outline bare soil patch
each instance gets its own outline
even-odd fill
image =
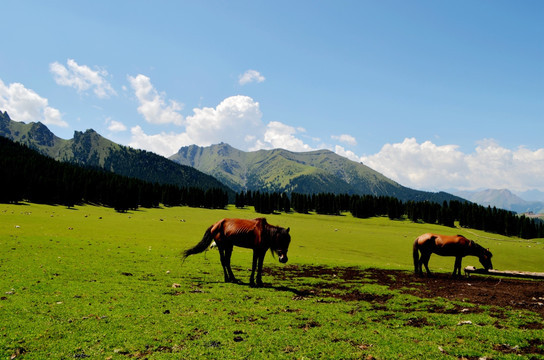
[[[278,279],[286,280],[296,278],[321,278],[323,282],[302,283],[303,290],[299,287],[298,294],[305,296],[323,296],[336,297],[348,301],[354,301],[361,300],[382,303],[388,300],[388,295],[377,296],[361,293],[356,289],[352,289],[354,283],[371,282],[423,298],[432,298],[441,297],[449,300],[462,301],[477,305],[487,305],[497,307],[495,311],[500,318],[502,308],[520,309],[532,311],[539,314],[544,318],[544,281],[538,280],[527,280],[511,278],[501,278],[493,276],[472,275],[471,277],[453,278],[450,274],[436,273],[431,277],[420,277],[411,272],[395,270],[373,269],[361,269],[353,267],[333,267],[288,265],[283,267],[271,267],[262,271]],[[544,327],[542,323],[530,324],[532,329]]]

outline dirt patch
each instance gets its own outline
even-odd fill
[[[307,278],[322,278],[323,282],[308,282],[301,285],[305,288],[298,291],[305,296],[324,296],[340,298],[347,301],[354,301],[361,300],[382,303],[388,300],[388,295],[378,296],[361,293],[356,289],[352,289],[352,285],[368,282],[386,286],[391,289],[414,295],[423,298],[433,298],[440,297],[450,300],[461,301],[478,305],[488,305],[498,307],[494,310],[499,316],[502,312],[501,308],[509,308],[527,310],[539,313],[544,319],[544,281],[507,278],[500,278],[493,276],[474,275],[468,278],[452,278],[450,274],[435,274],[431,277],[418,277],[411,272],[395,270],[371,269],[362,269],[351,267],[338,267],[304,266],[291,265],[282,267],[271,267],[262,271],[280,280]],[[536,325],[542,328],[542,324],[527,324],[528,328],[534,329]],[[441,308],[435,310],[441,313]]]

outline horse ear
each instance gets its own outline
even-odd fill
[[[289,226],[286,230],[288,234],[290,230],[290,227]]]

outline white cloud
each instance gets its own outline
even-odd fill
[[[146,134],[140,126],[131,128],[132,138],[130,145],[137,148],[143,148],[168,157],[178,151],[180,147],[195,144],[201,146],[207,146],[221,142],[225,142],[239,149],[246,150],[254,150],[264,148],[282,148],[294,151],[307,151],[313,149],[296,137],[297,133],[303,133],[305,129],[292,127],[279,122],[271,122],[267,125],[263,124],[259,103],[247,96],[237,95],[225,99],[214,108],[210,107],[198,108],[193,109],[193,115],[187,116],[184,125],[186,130],[181,133],[162,133],[151,135]]]
[[[514,150],[503,148],[493,140],[484,140],[478,144],[474,153],[466,156],[468,166],[471,171],[472,178],[471,182],[479,187],[498,188],[507,188],[514,191],[521,191],[533,188],[542,190],[544,185],[542,179],[544,179],[544,148],[539,149],[532,151],[524,147],[520,147]]]
[[[227,142],[233,146],[240,148],[247,148],[248,144],[247,141],[251,141],[252,137],[259,137],[263,132],[264,126],[262,120],[262,114],[259,107],[259,103],[255,101],[250,97],[241,95],[227,97],[215,108],[206,107],[193,109],[194,115],[186,117],[186,134],[197,144],[208,145],[220,142]]]
[[[357,162],[361,162],[361,158],[356,155],[353,151],[347,150],[343,147],[338,145],[336,145],[334,149],[334,152],[339,155],[347,158],[353,161]]]
[[[182,110],[182,105],[172,99],[167,106],[164,93],[158,93],[151,83],[150,78],[144,75],[140,74],[135,77],[128,76],[129,81],[140,104],[137,110],[141,114],[142,114],[147,122],[155,124],[168,124],[183,125],[183,117],[178,111]]]
[[[356,140],[353,136],[347,134],[343,134],[341,135],[331,135],[331,138],[340,142],[343,143],[354,146],[357,145],[357,141]]]
[[[146,134],[140,126],[131,127],[131,133],[132,137],[129,146],[136,148],[143,149],[168,157],[176,153],[180,147],[192,144],[186,133],[177,134],[172,132],[168,133],[163,132],[159,134],[150,135]]]
[[[276,121],[272,121],[267,125],[264,137],[264,144],[269,144],[273,148],[281,148],[296,152],[309,151],[313,150],[311,147],[295,136],[298,130],[291,126]],[[298,129],[299,133],[302,129]]]
[[[254,70],[247,70],[245,73],[239,76],[239,83],[240,85],[244,85],[249,83],[254,82],[260,83],[265,81],[265,77],[261,75],[258,71]]]
[[[427,140],[420,144],[413,138],[406,138],[402,143],[388,144],[384,145],[379,153],[360,158],[366,165],[381,173],[406,186],[419,189],[440,190],[451,188],[472,190],[482,188],[507,188],[514,191],[521,191],[533,188],[542,189],[544,174],[544,148],[534,151],[521,147],[516,150],[512,150],[502,147],[492,140],[485,140],[479,143],[473,152],[469,154],[462,153],[456,145],[446,145],[438,146]]]
[[[127,129],[127,127],[122,123],[114,120],[110,118],[108,118],[107,120],[106,118],[106,123],[108,126],[108,130],[112,131],[113,132],[119,132],[126,131]]]
[[[108,75],[107,71],[102,69],[93,70],[85,65],[80,65],[72,59],[67,59],[67,67],[57,62],[51,63],[50,66],[50,71],[54,76],[55,81],[59,85],[73,87],[80,93],[85,92],[92,88],[95,95],[100,98],[107,98],[112,95],[116,95],[115,91],[106,79]]]
[[[240,149],[246,149],[251,146],[262,137],[265,127],[261,119],[262,115],[258,103],[248,96],[237,95],[225,99],[215,108],[210,107],[198,108],[193,109],[194,114],[187,117],[184,125],[186,130],[181,133],[162,133],[151,135],[146,134],[140,126],[131,128],[132,138],[130,145],[134,147],[141,148],[156,152],[164,156],[169,156],[178,151],[180,147],[195,144],[201,146],[207,146],[221,142],[225,142]]]
[[[30,122],[35,122],[40,121],[46,125],[53,125],[67,128],[68,124],[62,118],[60,111],[48,105],[48,100],[40,96],[32,90],[25,88],[21,83],[13,83],[7,86],[0,79],[0,109],[7,111],[10,117],[15,121]]]

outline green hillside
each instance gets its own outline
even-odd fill
[[[231,199],[235,196],[232,190],[211,176],[203,173],[189,166],[180,165],[154,153],[135,149],[117,144],[103,137],[92,129],[82,132],[75,131],[73,139],[65,140],[54,135],[46,126],[39,122],[27,124],[11,120],[7,112],[0,112],[0,135],[17,142],[22,143],[39,152],[56,160],[92,167],[100,168],[121,175],[135,178],[154,183],[176,185],[182,187],[194,187],[205,189],[218,188],[228,192]]]
[[[20,122],[12,121],[7,113],[0,111],[0,135],[9,139],[26,145],[44,154],[56,159],[62,157],[70,146],[70,141],[62,139],[53,134],[45,125],[40,122],[27,124]]]
[[[243,284],[225,284],[217,250],[189,257],[182,265],[179,253],[197,243],[208,226],[224,217],[260,217],[251,209],[210,210],[181,207],[147,209],[121,214],[109,208],[79,205],[73,209],[33,204],[17,205],[0,204],[0,261],[2,273],[0,280],[0,358],[5,359],[325,359],[542,359],[542,313],[539,306],[541,291],[511,294],[513,306],[499,307],[485,303],[473,303],[467,296],[468,288],[475,288],[490,300],[513,281],[477,276],[467,279],[444,278],[452,271],[454,258],[432,255],[429,267],[438,274],[432,279],[413,277],[412,246],[415,237],[428,231],[451,234],[462,233],[492,250],[494,268],[507,270],[542,271],[542,239],[524,240],[476,231],[376,218],[361,220],[349,216],[328,216],[295,214],[270,216],[267,220],[272,224],[292,228],[288,264],[282,265],[268,253],[265,259],[264,288],[254,289],[247,285],[252,261],[251,250],[236,247],[232,255],[233,270]],[[393,288],[376,281],[369,267],[388,270],[389,283],[401,285]],[[428,297],[431,285],[441,280],[444,287],[452,290],[452,296]],[[470,256],[463,259],[463,265],[479,266],[477,258]]]
[[[183,147],[174,155],[170,159],[183,165],[192,166],[205,173],[210,174],[238,192],[249,190],[254,191],[296,192],[310,194],[320,193],[353,194],[397,197],[401,200],[430,201],[441,203],[445,200],[464,200],[453,195],[441,192],[435,193],[414,190],[403,186],[386,177],[363,164],[352,161],[327,150],[322,150],[298,153],[280,149],[245,152],[236,149],[227,144],[222,143],[206,147],[193,146]]]

